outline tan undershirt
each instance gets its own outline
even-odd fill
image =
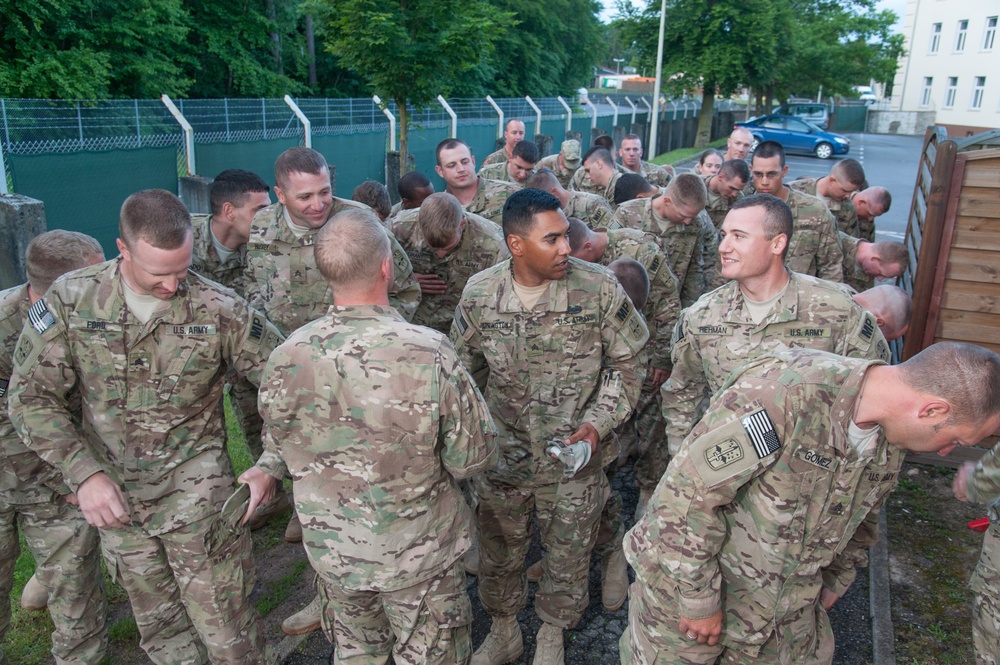
[[[547,290],[548,282],[535,287],[530,287],[524,286],[512,280],[514,291],[527,310],[533,309],[544,292]]]
[[[300,226],[294,223],[289,216],[287,208],[284,208],[283,215],[285,220],[289,228],[296,239],[300,239],[313,230],[312,228],[308,227]]]
[[[133,290],[123,278],[124,295],[126,306],[136,319],[138,319],[144,326],[162,306],[166,305],[166,302],[151,295],[140,294]]]
[[[744,302],[751,319],[755,325],[759,325],[770,312],[774,305],[785,293],[788,287],[788,281],[786,284],[774,297],[762,302],[757,302],[750,299],[741,292]]]

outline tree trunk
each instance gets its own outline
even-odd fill
[[[315,88],[318,84],[316,64],[315,47],[315,41],[313,21],[312,16],[306,16],[305,21],[305,27],[308,58],[308,84],[311,88]]]
[[[400,176],[404,175],[408,170],[408,111],[405,98],[401,99],[395,99],[399,113],[400,152]]]
[[[276,73],[283,74],[283,68],[281,48],[281,37],[276,28],[277,20],[277,13],[274,0],[267,0],[266,5],[266,11],[268,18],[274,25],[275,29],[269,35],[272,42],[272,52]]]
[[[694,148],[706,148],[711,140],[711,131],[714,114],[715,84],[706,82],[703,88],[702,104],[698,122],[698,126],[695,141]]]

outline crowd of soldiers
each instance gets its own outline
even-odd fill
[[[442,193],[418,170],[401,177],[396,207],[382,183],[366,182],[347,200],[333,196],[328,162],[314,149],[291,148],[276,159],[274,195],[258,175],[237,169],[222,172],[211,185],[211,214],[192,216],[176,196],[160,189],[136,192],[122,204],[117,258],[106,262],[97,241],[78,233],[54,231],[37,236],[26,252],[28,284],[0,293],[0,594],[10,595],[20,527],[37,565],[24,597],[51,612],[56,663],[99,663],[107,650],[107,607],[99,560],[128,594],[145,651],[154,663],[274,663],[250,594],[256,580],[249,531],[294,507],[284,538],[302,544],[315,573],[316,597],[281,625],[291,635],[322,629],[334,646],[335,663],[503,664],[521,657],[525,646],[517,616],[537,582],[535,665],[564,663],[564,631],[574,629],[588,605],[589,556],[599,555],[603,608],[615,612],[629,600],[628,626],[620,640],[621,663],[831,663],[835,645],[826,612],[849,588],[875,537],[877,513],[896,483],[905,451],[938,452],[974,445],[1000,428],[1000,356],[978,346],[942,342],[895,366],[887,343],[905,333],[912,307],[905,291],[876,281],[902,275],[908,258],[902,244],[876,240],[874,220],[891,205],[887,190],[869,186],[860,162],[840,159],[826,177],[785,182],[788,170],[781,147],[734,131],[724,153],[706,151],[692,174],[644,162],[641,137],[627,134],[616,151],[608,136],[586,150],[573,138],[544,160],[514,118],[480,172],[468,144],[454,137],[437,145],[435,171],[446,183]],[[995,665],[1000,646],[1000,526],[993,524],[972,583],[977,598],[973,632],[979,663]],[[995,451],[954,479],[957,498],[988,503],[1000,497],[1000,453]],[[227,453],[223,395],[227,393],[255,464],[236,479]],[[608,477],[633,458],[640,497],[631,531]],[[486,640],[473,651],[466,574],[478,575],[480,601],[492,620]],[[525,559],[536,527],[545,556],[530,567]],[[0,607],[0,636],[10,626],[9,602]]]

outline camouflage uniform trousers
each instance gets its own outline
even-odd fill
[[[525,606],[527,599],[527,583],[525,561],[531,538],[531,519],[534,514],[545,553],[542,578],[535,599],[536,614],[545,622],[564,628],[574,628],[589,603],[588,590],[589,555],[595,546],[601,514],[609,495],[609,485],[603,469],[591,463],[571,479],[552,484],[516,486],[492,479],[489,472],[477,475],[471,483],[477,500],[475,518],[480,550],[479,587],[481,601],[490,616],[513,616]]]
[[[0,630],[0,640],[10,626],[11,608],[9,600],[13,583],[14,567],[20,553],[17,529],[18,522],[36,562],[36,578],[48,592],[48,609],[55,628],[52,634],[52,652],[56,663],[99,663],[104,656],[107,645],[106,623],[107,605],[100,567],[99,538],[97,530],[87,524],[78,508],[60,499],[54,502],[23,504],[3,504],[0,508]],[[0,663],[7,662],[0,650]]]
[[[622,518],[623,506],[623,499],[621,493],[616,489],[610,488],[608,497],[605,503],[601,514],[598,531],[594,548],[594,553],[601,557],[608,555],[617,550],[623,550],[623,543],[625,532],[625,526]],[[605,467],[605,474],[609,482],[614,476],[618,468],[617,461]]]
[[[390,654],[397,665],[465,665],[471,661],[472,651],[471,627],[472,609],[466,586],[464,566],[461,557],[446,570],[433,578],[398,591],[366,592],[348,590],[320,576],[319,593],[323,609],[321,621],[326,636],[335,646],[335,662],[341,665],[371,665],[389,663]]]
[[[254,461],[258,460],[263,453],[262,430],[262,419],[258,410],[258,387],[244,378],[239,377],[235,372],[230,371],[227,375],[226,380],[232,411],[244,435],[245,442],[251,456]]]
[[[669,455],[666,437],[666,426],[663,413],[660,387],[652,384],[652,371],[644,381],[636,407],[629,424],[633,425],[635,435],[638,439],[638,456],[635,463],[635,476],[638,488],[652,492],[665,472],[669,462]]]
[[[971,587],[974,593],[973,604],[973,638],[976,654],[976,665],[996,665],[1000,656],[1000,528],[995,522],[987,531],[980,560],[971,581]]]
[[[127,591],[141,637],[140,645],[156,665],[250,664],[274,663],[274,657],[266,649],[263,624],[248,597],[256,581],[249,531],[244,528],[235,533],[224,527],[216,515],[154,537],[135,527],[101,531],[102,547],[108,570]]]
[[[678,631],[679,615],[676,605],[660,599],[655,600],[650,597],[648,587],[637,581],[629,589],[629,624],[619,641],[621,665],[763,665],[792,665],[788,658],[783,658],[778,639],[774,633],[758,648],[749,648],[745,651],[725,646],[720,642],[712,647],[689,639]],[[793,665],[831,665],[834,653],[834,636],[826,613],[817,601],[812,608],[804,608],[803,613],[783,623],[782,633],[800,645],[803,640],[813,640],[811,654],[807,660],[797,661]],[[723,637],[725,637],[726,622],[738,620],[729,607],[723,617]]]

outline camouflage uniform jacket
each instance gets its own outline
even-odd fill
[[[852,199],[842,203],[842,215],[838,217],[838,223],[841,231],[851,236],[871,242],[875,242],[875,224],[874,220],[870,221],[860,219],[857,214],[857,211]]]
[[[800,178],[788,184],[790,188],[810,195],[818,198],[825,203],[828,209],[835,219],[839,230],[843,231],[853,223],[851,221],[853,217],[856,224],[856,216],[853,204],[849,200],[837,201],[820,195],[817,190],[818,178]]]
[[[602,267],[571,258],[564,278],[550,281],[547,290],[532,310],[527,311],[513,289],[513,269],[509,260],[476,275],[469,281],[456,312],[451,334],[460,357],[482,388],[500,433],[500,463],[492,473],[496,480],[518,486],[554,484],[562,480],[562,464],[544,452],[551,440],[563,440],[586,422],[595,427],[602,442],[629,415],[635,404],[643,378],[637,355],[648,339],[647,327],[613,275]],[[605,466],[618,451],[609,445],[600,449],[589,465]]]
[[[434,274],[448,284],[447,293],[440,295],[423,295],[412,322],[447,333],[454,318],[454,312],[466,284],[473,275],[502,261],[510,256],[500,227],[487,219],[471,213],[466,213],[466,223],[460,244],[444,258],[438,258],[434,250],[425,243],[419,222],[419,208],[401,212],[392,222],[393,233],[410,258],[415,273]]]
[[[314,256],[314,247],[318,230],[311,231],[301,238],[296,238],[287,223],[283,204],[277,203],[260,210],[255,216],[251,227],[247,258],[248,296],[252,306],[261,309],[285,336],[310,321],[322,316],[333,302],[332,289],[317,267]],[[412,274],[413,270],[408,257],[390,232],[389,236],[395,271],[395,279],[390,291],[390,302],[406,317],[412,318],[420,301],[420,288]],[[361,204],[334,197],[330,217],[351,207],[369,208]]]
[[[843,259],[835,221],[822,200],[789,188],[786,202],[792,210],[793,230],[786,256],[786,266],[789,270],[818,277],[840,283],[843,279],[842,268]]]
[[[966,488],[969,499],[974,503],[988,506],[988,513],[991,523],[985,537],[981,557],[970,581],[971,589],[978,594],[984,594],[993,598],[992,604],[996,604],[999,590],[996,586],[996,580],[1000,579],[1000,445],[994,445],[977,463],[974,474],[969,478]]]
[[[843,266],[844,278],[843,282],[859,293],[875,286],[875,279],[864,272],[857,260],[858,246],[862,241],[843,232],[839,232],[838,236],[841,242],[844,257]]]
[[[508,162],[509,156],[506,150],[506,145],[498,150],[488,155],[482,161],[480,166],[482,167]]]
[[[571,181],[570,189],[597,195],[603,197],[614,210],[618,207],[614,201],[615,188],[619,179],[624,173],[624,169],[620,165],[616,165],[616,169],[606,187],[601,187],[592,181],[583,166],[578,168]]]
[[[510,183],[498,180],[493,180],[479,177],[476,194],[469,204],[462,207],[467,211],[482,216],[499,225],[502,221],[502,209],[507,199],[514,193],[520,190],[520,185]]]
[[[266,426],[267,448],[257,466],[280,478],[286,467],[294,480],[296,508],[303,525],[305,548],[314,569],[329,582],[357,591],[389,591],[409,587],[441,573],[471,547],[471,514],[455,481],[490,468],[497,462],[496,431],[483,398],[444,335],[404,321],[392,308],[374,306],[331,307],[327,315],[299,329],[271,355],[260,387],[260,403]]]
[[[226,448],[226,432],[222,409],[223,380],[230,365],[255,385],[270,353],[282,340],[274,326],[231,291],[190,272],[174,296],[144,325],[126,307],[118,259],[63,276],[31,309],[15,353],[15,367],[10,396],[11,417],[22,439],[46,461],[58,467],[74,492],[91,475],[103,471],[122,488],[133,524],[157,536],[216,513],[234,489],[234,479]],[[65,404],[73,389],[82,393],[84,436],[79,435]]]
[[[694,221],[701,225],[702,237],[702,271],[703,285],[699,292],[704,293],[719,287],[729,281],[721,276],[721,257],[719,253],[720,238],[719,233],[708,214],[703,210]]]
[[[711,220],[717,230],[721,230],[722,225],[726,216],[734,203],[745,195],[742,191],[738,193],[735,199],[728,199],[712,191],[709,187],[709,181],[716,176],[710,175],[703,175],[702,178],[706,185],[707,197],[707,203],[705,211]]]
[[[482,167],[478,173],[478,177],[490,180],[496,180],[510,183],[518,187],[519,189],[524,187],[524,183],[516,181],[511,175],[508,170],[506,161]]]
[[[678,280],[682,307],[686,307],[693,303],[700,297],[704,283],[703,268],[703,232],[701,224],[693,221],[689,224],[675,223],[656,214],[652,206],[653,200],[662,195],[662,191],[657,197],[633,200],[625,202],[616,210],[615,217],[622,227],[638,229],[647,234],[657,244],[667,257],[672,271]]]
[[[674,447],[690,433],[697,421],[696,410],[703,395],[716,393],[728,374],[749,360],[786,347],[810,348],[853,357],[889,360],[888,346],[873,315],[859,306],[841,286],[801,274],[789,273],[789,281],[785,291],[759,325],[754,324],[744,306],[744,299],[738,283],[734,280],[707,294],[682,312],[672,340],[673,373],[661,389],[668,439]]]
[[[856,568],[867,566],[866,547],[876,541],[878,509],[895,486],[904,455],[879,433],[875,443],[859,454],[846,435],[866,371],[879,361],[843,358],[816,351],[796,350],[761,358],[733,373],[669,466],[652,499],[647,514],[626,537],[625,552],[640,582],[687,618],[705,618],[722,609],[726,612],[721,643],[751,656],[775,632],[785,662],[802,664],[815,645],[816,609],[822,587],[842,596],[853,581]]]
[[[536,170],[548,169],[552,171],[562,186],[567,189],[571,189],[572,180],[576,170],[572,169],[562,168],[559,163],[559,152],[542,158],[536,165]]]
[[[51,502],[60,494],[65,494],[69,492],[58,469],[44,462],[33,452],[26,448],[16,432],[8,415],[7,402],[7,393],[13,369],[13,357],[15,348],[28,314],[30,303],[27,285],[22,285],[0,292],[0,504],[12,505]],[[79,423],[80,413],[79,394],[75,392],[71,404],[75,423]]]
[[[651,367],[670,370],[672,366],[670,347],[671,336],[680,311],[677,281],[663,252],[643,232],[633,229],[608,230],[608,243],[600,263],[605,266],[620,258],[632,258],[645,267],[650,281],[650,294],[642,313],[649,329],[649,340],[646,346]]]
[[[607,228],[622,228],[614,218],[614,212],[607,200],[598,195],[580,191],[568,190],[570,197],[568,202],[563,211],[566,217],[576,217],[585,223],[590,229]]]
[[[660,187],[666,187],[672,178],[671,174],[661,166],[645,161],[641,161],[639,171],[632,171],[622,164],[619,165],[623,173],[634,173],[639,175],[655,186]]]
[[[200,214],[191,216],[193,235],[193,257],[191,269],[199,274],[235,291],[242,297],[246,298],[246,266],[247,248],[246,244],[242,245],[222,264],[212,240],[211,223],[211,216]]]

